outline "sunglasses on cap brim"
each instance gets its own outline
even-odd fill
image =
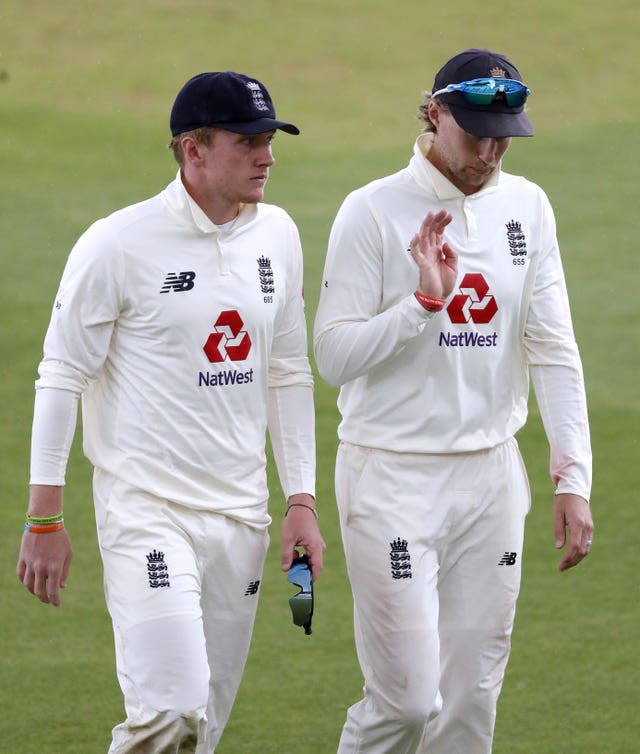
[[[480,78],[448,85],[432,93],[432,98],[445,94],[459,92],[468,103],[475,105],[488,105],[495,101],[503,101],[509,107],[521,107],[532,92],[524,83],[513,79],[490,77]]]

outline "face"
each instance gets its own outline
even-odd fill
[[[460,128],[449,111],[441,108],[432,100],[429,104],[429,117],[436,127],[433,144],[428,154],[428,160],[461,191],[467,196],[481,189],[506,152],[511,142],[511,137],[491,138],[476,137]]]
[[[219,129],[214,132],[211,142],[207,145],[201,143],[184,145],[186,158],[183,174],[190,193],[215,223],[222,223],[235,218],[240,205],[261,202],[264,197],[264,188],[269,176],[269,169],[275,162],[272,152],[272,147],[275,131],[249,135],[238,134]]]

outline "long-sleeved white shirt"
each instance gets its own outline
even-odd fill
[[[572,492],[589,499],[591,480],[591,454],[582,367],[574,336],[552,209],[544,192],[532,182],[497,169],[483,189],[466,197],[426,159],[432,136],[424,133],[417,141],[408,167],[351,193],[340,208],[332,229],[314,331],[315,356],[321,376],[341,388],[338,403],[342,417],[338,436],[347,442],[399,452],[426,453],[458,453],[493,447],[514,435],[526,421],[530,374],[551,448],[551,473],[557,492]],[[444,238],[459,255],[459,273],[455,288],[441,313],[426,312],[412,295],[418,284],[418,269],[409,252],[410,241],[428,212],[444,208],[454,216]]]
[[[161,194],[95,222],[81,237],[70,254],[55,301],[37,381],[32,444],[31,484],[63,484],[69,446],[75,423],[75,396],[82,394],[84,450],[93,465],[158,496],[192,507],[218,511],[257,526],[268,525],[265,441],[268,426],[284,494],[315,493],[315,451],[312,379],[308,358],[302,286],[302,255],[297,227],[282,209],[268,204],[245,205],[231,229],[215,227],[185,190],[179,176]]]

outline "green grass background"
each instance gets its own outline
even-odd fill
[[[279,134],[267,200],[284,205],[299,225],[306,253],[306,295],[310,325],[315,311],[327,236],[334,214],[348,190],[406,164],[418,127],[414,112],[435,71],[450,54],[469,46],[489,46],[511,55],[534,92],[528,109],[538,132],[534,139],[515,140],[506,158],[506,169],[526,174],[545,188],[555,208],[590,401],[595,477],[592,501],[596,525],[592,556],[576,570],[559,575],[552,540],[548,451],[533,400],[530,423],[519,437],[530,472],[534,503],[528,524],[523,583],[510,663],[498,712],[494,754],[631,754],[640,750],[638,707],[638,401],[638,262],[639,160],[638,44],[640,17],[637,0],[558,0],[436,3],[423,0],[308,0],[186,1],[4,0],[0,6],[0,244],[2,265],[0,319],[0,469],[2,513],[0,560],[0,751],[10,754],[90,754],[107,751],[110,728],[122,719],[122,702],[114,676],[111,631],[104,605],[90,494],[90,468],[75,441],[67,479],[66,520],[75,546],[75,559],[61,610],[43,607],[16,582],[14,570],[26,500],[33,383],[52,300],[66,256],[76,237],[97,217],[158,192],[176,172],[168,150],[168,111],[179,86],[197,71],[233,68],[265,80],[281,115],[302,127],[300,138]],[[359,697],[361,680],[352,645],[350,596],[339,539],[332,484],[336,423],[335,390],[317,380],[319,504],[327,549],[325,570],[318,584],[313,637],[291,626],[287,602],[290,590],[278,566],[278,525],[274,527],[251,654],[234,711],[218,751],[222,754],[329,754],[335,750],[346,707]],[[272,473],[272,513],[278,521],[282,508],[281,493]]]

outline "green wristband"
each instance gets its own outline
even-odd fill
[[[26,524],[43,525],[54,524],[59,523],[63,521],[63,514],[61,511],[60,513],[47,517],[42,517],[32,516],[27,513],[26,516]]]

